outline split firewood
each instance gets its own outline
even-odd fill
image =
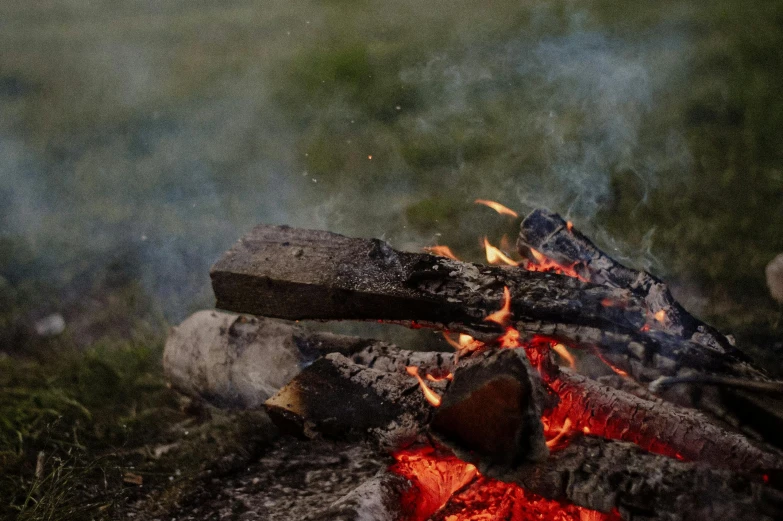
[[[487,350],[462,360],[456,365],[451,382],[428,427],[431,433],[442,443],[448,447],[462,460],[476,465],[482,473],[496,467],[515,467],[526,461],[542,461],[550,454],[546,444],[541,419],[547,400],[541,380],[537,372],[532,368],[523,349]]]
[[[406,374],[384,372],[359,365],[342,355],[335,353],[323,357],[307,367],[277,393],[265,402],[266,411],[283,431],[312,437],[322,435],[330,439],[358,441],[371,440],[389,452],[426,440],[426,427],[429,423],[434,410],[420,391],[417,381]],[[432,382],[434,388],[441,392],[448,382]]]
[[[236,312],[290,319],[363,319],[437,324],[448,329],[452,326],[475,329],[476,334],[496,335],[503,330],[497,325],[484,320],[487,314],[502,305],[504,285],[510,289],[514,316],[524,319],[581,324],[612,329],[639,330],[646,322],[644,303],[626,290],[584,284],[575,279],[551,274],[529,272],[517,269],[470,264],[432,255],[395,251],[384,241],[355,239],[328,232],[298,229],[282,226],[258,226],[244,237],[213,266],[211,275],[218,308]],[[618,302],[619,306],[609,307],[603,305],[605,301]]]
[[[426,385],[420,374],[416,380],[408,373],[387,372],[362,366],[339,354],[330,354],[309,366],[266,402],[267,411],[280,427],[309,435],[321,435],[334,439],[370,439],[390,452],[427,440],[430,435],[481,470],[497,466],[515,466],[524,461],[539,461],[548,455],[541,420],[545,397],[539,376],[532,368],[523,350],[491,350],[464,359],[454,366],[453,380],[429,381]]]

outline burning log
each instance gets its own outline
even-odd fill
[[[509,474],[493,476],[504,481],[514,481],[529,491],[551,499],[563,500],[601,512],[609,512],[616,507],[623,519],[668,520],[683,520],[701,519],[734,521],[744,520],[779,519],[783,512],[783,495],[764,484],[727,470],[717,470],[699,464],[680,462],[674,459],[644,452],[634,444],[610,441],[590,436],[584,436],[571,440],[567,447],[555,452],[544,463],[524,466]]]
[[[520,253],[527,256],[541,254],[557,263],[571,268],[585,280],[595,284],[626,289],[644,300],[651,319],[650,326],[696,343],[707,349],[734,356],[746,362],[745,357],[733,346],[729,339],[713,328],[689,314],[673,297],[667,285],[659,279],[648,273],[628,268],[618,263],[598,248],[585,236],[557,214],[538,209],[532,212],[522,222],[517,244]]]
[[[511,267],[483,266],[425,254],[398,252],[382,241],[354,239],[327,232],[259,225],[245,236],[212,267],[211,276],[218,307],[231,311],[290,319],[360,319],[428,325],[450,330],[467,332],[477,338],[494,338],[503,331],[497,324],[484,320],[491,311],[500,307],[504,286],[511,292],[510,310],[516,329],[524,333],[553,336],[573,345],[599,349],[608,359],[617,361],[618,367],[647,383],[659,377],[706,371],[741,378],[765,379],[765,374],[744,361],[734,349],[704,348],[701,328],[688,339],[677,329],[666,330],[650,324],[651,314],[648,299],[625,288],[587,284],[577,279],[552,273],[533,272]]]
[[[696,410],[674,406],[668,402],[647,400],[621,390],[615,389],[562,368],[557,375],[547,379],[547,383],[559,398],[559,404],[551,411],[550,420],[560,424],[567,418],[571,419],[573,429],[614,439],[632,442],[647,450],[690,461],[700,461],[718,467],[760,471],[771,469],[783,469],[783,458],[769,447],[761,448],[746,437],[716,424],[710,418]]]
[[[616,263],[560,217],[539,210],[524,220],[517,247],[531,262],[516,261],[484,239],[488,255],[510,266],[483,266],[425,254],[398,252],[382,241],[353,239],[325,232],[260,225],[236,244],[210,271],[219,308],[282,318],[379,320],[463,332],[454,357],[438,353],[412,353],[381,342],[319,335],[282,322],[249,322],[240,318],[209,336],[223,354],[194,349],[181,339],[167,346],[167,371],[177,387],[223,405],[256,406],[287,379],[292,379],[264,404],[279,425],[311,437],[373,441],[386,450],[409,458],[395,466],[398,479],[381,474],[364,488],[328,509],[322,518],[356,520],[369,508],[382,513],[379,521],[401,516],[407,521],[424,521],[459,489],[477,492],[475,477],[500,479],[505,498],[540,494],[542,510],[563,502],[562,519],[609,519],[597,511],[629,519],[774,519],[783,517],[783,498],[773,486],[783,475],[783,457],[766,443],[778,443],[783,415],[766,401],[783,388],[745,358],[724,335],[686,313],[659,279]],[[567,347],[588,348],[619,375],[610,386],[555,366],[552,350],[570,358]],[[284,378],[261,369],[273,361],[284,368]],[[524,516],[504,502],[508,519],[523,520]],[[492,202],[482,202],[502,213],[514,212]],[[265,352],[264,336],[272,338],[272,348]],[[413,496],[414,511],[404,498]]]
[[[217,406],[232,408],[258,408],[292,378],[291,385],[278,401],[287,403],[282,410],[297,408],[287,422],[289,430],[314,432],[319,430],[318,418],[328,418],[333,431],[351,433],[348,437],[363,438],[365,434],[356,430],[356,417],[360,415],[375,422],[370,428],[383,435],[377,440],[384,446],[398,446],[423,437],[423,428],[419,421],[428,422],[433,411],[417,388],[417,381],[407,373],[407,367],[418,367],[419,373],[438,380],[456,371],[455,355],[446,353],[409,351],[381,341],[309,331],[292,323],[278,320],[233,315],[215,311],[201,311],[190,317],[171,332],[164,354],[164,367],[172,385],[185,394],[207,400]],[[544,374],[544,386],[558,399],[536,398],[555,425],[562,425],[568,417],[574,430],[636,443],[646,450],[710,464],[717,467],[753,470],[783,469],[783,460],[774,450],[757,444],[695,410],[679,407],[655,397],[629,379],[617,376],[614,385],[606,385],[550,364]],[[342,397],[370,396],[371,389],[377,389],[378,401],[359,400],[362,410],[340,411]],[[319,379],[325,379],[332,391],[323,401],[312,396],[302,401],[297,395],[319,387]],[[396,405],[387,401],[389,390],[396,385],[404,399]],[[362,383],[355,389],[345,382],[344,374],[370,383],[370,390]],[[445,396],[441,411],[445,411],[458,389],[455,383]],[[293,378],[315,359],[330,353],[342,354],[317,362],[297,378]],[[442,393],[449,382],[427,383]],[[496,353],[507,357],[523,350],[503,350]],[[416,410],[414,422],[399,419]],[[306,404],[324,411],[320,413],[305,410]],[[330,371],[335,365],[344,368],[341,372]],[[386,428],[391,422],[395,430],[391,434]]]
[[[748,359],[726,336],[689,314],[673,297],[667,285],[649,273],[628,268],[613,260],[559,215],[542,210],[535,210],[522,221],[517,247],[523,255],[543,255],[571,268],[585,280],[610,287],[627,289],[644,301],[650,317],[646,326],[648,336],[654,335],[660,338],[660,344],[632,342],[611,338],[616,333],[582,328],[577,335],[581,344],[595,346],[612,365],[630,374],[639,382],[652,383],[656,393],[673,402],[700,409],[749,433],[783,448],[779,434],[783,428],[783,402],[779,399],[759,398],[758,392],[780,394],[781,383],[771,382],[765,372],[751,365]],[[692,384],[673,387],[665,385],[673,382]],[[684,343],[672,342],[671,338],[683,339]]]
[[[387,450],[396,451],[420,442],[426,442],[430,433],[466,461],[485,469],[497,466],[515,466],[524,461],[539,461],[548,455],[540,420],[545,400],[540,379],[521,350],[487,351],[462,360],[454,367],[453,380],[425,381],[397,372],[387,372],[362,366],[339,354],[330,354],[305,369],[266,403],[267,410],[276,422],[310,436],[318,434],[334,439],[371,439]],[[417,392],[419,385],[431,394]]]
[[[424,432],[433,411],[423,394],[419,392],[417,382],[409,376],[397,373],[388,373],[356,364],[340,354],[335,353],[318,360],[300,373],[265,404],[270,415],[285,431],[313,436],[319,434],[334,439],[361,440],[372,439],[385,449],[392,451],[426,439]],[[445,386],[445,382],[435,382],[434,386]]]
[[[395,322],[433,324],[448,329],[464,329],[493,337],[502,331],[497,325],[484,320],[489,311],[500,306],[504,287],[511,289],[513,315],[522,319],[579,324],[616,329],[639,330],[646,322],[643,304],[626,290],[586,285],[567,277],[521,270],[471,264],[431,255],[395,251],[387,243],[377,240],[354,239],[328,232],[296,229],[283,226],[258,226],[244,237],[212,267],[211,276],[218,307],[229,311],[290,319],[362,319]],[[622,304],[610,309],[601,304],[605,299]]]

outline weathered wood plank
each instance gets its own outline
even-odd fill
[[[644,326],[646,318],[642,302],[626,290],[585,284],[575,279],[552,274],[537,273],[511,268],[487,266],[465,263],[431,255],[396,251],[383,241],[350,238],[329,232],[297,229],[281,226],[258,226],[245,236],[212,267],[211,275],[218,308],[236,312],[291,319],[358,319],[430,323],[471,329],[492,334],[501,331],[497,325],[483,320],[488,314],[501,306],[504,286],[509,287],[512,297],[511,307],[515,318],[560,323],[582,324],[612,330],[637,331]],[[618,306],[608,307],[603,304],[609,300]]]

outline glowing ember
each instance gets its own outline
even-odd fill
[[[563,344],[559,343],[552,345],[552,349],[566,361],[571,369],[574,370],[576,369],[576,362],[573,356]]]
[[[526,263],[525,267],[528,271],[549,272],[553,272],[571,277],[576,278],[584,282],[589,282],[589,280],[578,274],[575,269],[575,264],[568,266],[558,263],[531,247],[529,248],[533,261]]]
[[[500,346],[504,348],[517,348],[522,347],[520,339],[520,334],[518,330],[509,326],[504,334],[504,335],[500,337]]]
[[[454,254],[448,246],[440,245],[436,246],[427,247],[423,248],[424,251],[436,255],[449,258],[455,260],[459,260]]]
[[[628,377],[628,373],[625,371],[616,367],[603,356],[598,350],[593,350],[594,354],[605,364],[617,374],[623,377]]]
[[[499,249],[491,245],[486,237],[484,237],[483,241],[485,249],[487,261],[491,264],[499,264],[503,263],[512,266],[518,266],[519,262],[515,261],[509,257]]]
[[[512,217],[518,217],[518,213],[510,209],[505,206],[493,201],[480,199],[476,199],[474,202],[477,204],[481,204],[487,206],[491,208],[500,214],[508,215]]]
[[[501,309],[487,316],[484,320],[494,322],[500,325],[506,325],[509,321],[511,317],[510,304],[510,291],[507,285],[504,289],[504,303]]]
[[[566,224],[567,230],[570,232],[572,232],[573,228],[573,224],[571,221],[567,221]]]
[[[436,453],[430,446],[417,450],[400,452],[394,455],[397,462],[390,467],[391,471],[410,480],[414,486],[403,499],[403,503],[412,514],[409,519],[413,521],[422,521],[428,518],[438,510],[443,507],[452,495],[458,490],[474,480],[478,473],[475,466],[464,462],[452,455]]]
[[[414,376],[417,380],[420,387],[424,395],[427,400],[432,406],[436,407],[440,406],[441,402],[441,397],[436,393],[430,389],[422,378],[419,374],[418,368],[414,366],[407,366],[406,369],[409,375]]]
[[[551,448],[556,447],[565,435],[570,431],[571,421],[569,418],[566,418],[560,430],[557,435],[553,438],[546,441],[546,445]]]
[[[562,505],[556,501],[545,499],[526,491],[516,484],[506,483],[482,476],[473,465],[464,462],[449,454],[442,454],[429,447],[416,450],[405,451],[395,455],[396,463],[390,467],[391,471],[410,480],[414,486],[403,501],[412,514],[409,521],[421,521],[428,519],[435,521],[615,521],[620,519],[616,513],[604,514],[571,505]]]

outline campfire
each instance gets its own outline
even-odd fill
[[[483,238],[488,266],[463,262],[446,246],[431,246],[423,253],[399,252],[382,241],[347,238],[333,233],[276,226],[257,226],[216,263],[211,273],[218,308],[244,315],[202,311],[172,333],[163,359],[170,381],[182,392],[224,407],[264,408],[283,432],[310,438],[368,443],[391,458],[388,468],[312,518],[395,521],[441,521],[781,519],[783,500],[779,490],[783,418],[777,402],[783,386],[749,361],[727,337],[689,314],[657,277],[617,264],[561,216],[537,209],[523,220],[514,253],[504,240],[497,246]],[[414,352],[380,341],[307,331],[292,321],[301,319],[379,321],[442,331],[453,352]],[[604,377],[579,374],[575,355],[580,350],[608,368]],[[516,212],[494,202],[476,201],[514,219]]]

